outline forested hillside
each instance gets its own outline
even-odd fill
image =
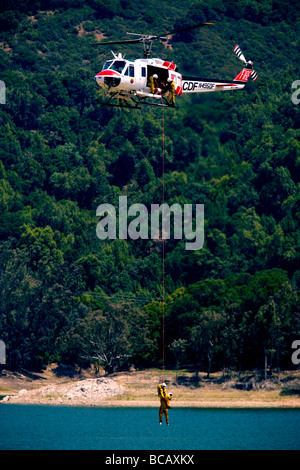
[[[0,208],[0,338],[6,343],[8,367],[38,370],[52,361],[88,367],[92,363],[109,371],[131,366],[139,367],[162,366],[162,240],[99,240],[96,235],[98,204],[109,203],[118,208],[119,195],[127,195],[129,205],[138,202],[148,206],[162,202],[162,145],[165,159],[165,203],[205,204],[205,244],[201,250],[187,251],[184,240],[165,240],[165,350],[168,367],[183,364],[197,370],[246,369],[273,367],[293,369],[291,343],[300,337],[299,289],[300,285],[299,248],[300,184],[300,108],[292,100],[292,83],[300,78],[299,28],[300,8],[296,1],[264,0],[148,1],[143,3],[130,0],[28,0],[24,1],[2,0],[0,8],[0,78],[6,86],[6,103],[0,105]],[[186,95],[176,99],[176,108],[164,110],[164,138],[161,108],[137,110],[102,107],[97,103],[94,76],[111,56],[110,48],[95,48],[91,43],[104,38],[115,40],[127,39],[126,32],[160,34],[208,20],[215,25],[174,36],[168,47],[159,42],[153,45],[153,56],[174,61],[182,74],[227,79],[233,79],[242,67],[232,48],[238,43],[248,60],[252,60],[259,77],[255,83],[248,83],[243,91]],[[141,46],[127,45],[113,48],[134,60],[142,55]]]

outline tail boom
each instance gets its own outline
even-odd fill
[[[242,81],[239,81],[235,79],[231,81],[225,80],[216,80],[199,78],[191,77],[186,77],[182,76],[182,93],[190,93],[209,92],[220,91],[235,90],[244,88],[246,82]]]
[[[232,81],[226,80],[219,80],[200,78],[182,76],[182,93],[186,93],[222,91],[243,89],[250,77],[253,81],[257,79],[257,73],[253,70],[251,64],[249,67],[248,65],[242,69],[236,77]]]
[[[226,80],[218,80],[192,77],[182,76],[182,93],[187,93],[221,91],[234,90],[243,89],[250,77],[252,81],[256,81],[258,77],[257,73],[253,69],[253,63],[250,61],[247,62],[239,46],[237,44],[234,48],[234,52],[242,62],[244,62],[245,66],[234,79],[230,81]]]

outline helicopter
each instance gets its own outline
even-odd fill
[[[139,37],[133,39],[118,41],[99,41],[92,44],[99,46],[126,44],[142,44],[145,57],[134,60],[126,60],[122,53],[115,54],[112,50],[113,58],[105,62],[100,72],[96,74],[94,78],[99,92],[97,100],[101,105],[134,108],[140,109],[142,105],[147,105],[168,107],[174,103],[168,103],[166,96],[168,92],[168,82],[174,81],[175,89],[175,95],[180,96],[186,93],[200,93],[243,89],[249,79],[256,81],[258,77],[257,73],[253,70],[253,61],[247,61],[238,44],[234,47],[234,51],[238,58],[246,65],[233,80],[226,80],[207,78],[201,78],[185,76],[178,72],[178,68],[174,62],[151,57],[152,44],[154,40],[167,41],[172,35],[186,31],[214,24],[215,23],[202,23],[169,32],[162,36],[149,35],[133,33],[126,33]],[[155,77],[155,88],[150,86],[149,77]]]

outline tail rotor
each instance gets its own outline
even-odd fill
[[[247,64],[247,62],[244,55],[243,54],[238,44],[234,47],[234,51],[238,58],[246,64]]]
[[[251,61],[247,61],[244,55],[239,46],[240,45],[236,45],[234,48],[234,51],[237,56],[246,66],[246,68],[251,69],[253,69],[253,62]],[[252,81],[256,81],[258,77],[258,74],[253,70],[250,76],[250,77]]]

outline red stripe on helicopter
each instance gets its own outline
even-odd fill
[[[229,83],[225,83],[223,84],[215,84],[216,87],[231,86],[237,86],[239,85]]]
[[[120,74],[118,72],[110,70],[107,70],[99,72],[96,76],[115,76],[120,77]]]
[[[234,81],[238,81],[247,82],[249,78],[253,71],[253,70],[244,68],[234,79]]]
[[[175,70],[176,66],[173,62],[170,62],[166,61],[163,63],[163,67],[167,67],[170,70]]]

